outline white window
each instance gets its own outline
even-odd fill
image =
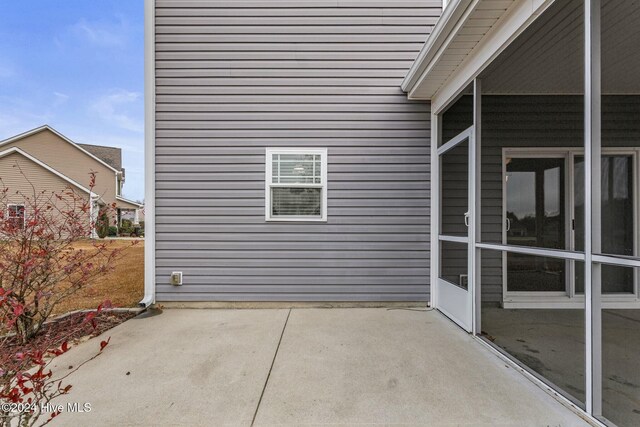
[[[327,150],[315,148],[306,149],[292,148],[266,148],[266,183],[265,192],[267,221],[326,221],[327,215],[327,192],[326,188]]]
[[[18,228],[24,229],[25,225],[25,206],[17,204],[8,204],[7,207],[7,215],[8,221]]]

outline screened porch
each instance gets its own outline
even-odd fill
[[[640,3],[633,1],[570,0],[566,1],[471,2],[438,48],[438,39],[430,42],[435,53],[426,52],[421,78],[415,77],[408,90],[411,99],[430,99],[432,104],[432,281],[434,305],[457,324],[524,369],[534,381],[557,392],[564,403],[584,411],[596,423],[623,426],[640,425],[640,106]],[[450,18],[445,9],[444,28]]]

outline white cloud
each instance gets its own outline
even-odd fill
[[[121,20],[117,23],[90,22],[84,19],[82,19],[71,27],[71,31],[78,36],[92,44],[105,47],[120,47],[125,45],[127,40],[127,30],[125,22]]]
[[[132,92],[121,89],[117,89],[106,95],[99,97],[92,105],[90,109],[106,122],[123,129],[139,133],[144,132],[144,124],[142,120],[133,118],[130,110],[142,102],[142,95],[138,92]]]
[[[50,123],[53,118],[52,114],[46,111],[39,111],[31,105],[21,100],[16,100],[6,97],[0,97],[0,140],[4,139],[46,124]]]
[[[53,92],[53,94],[55,98],[53,104],[54,108],[64,104],[69,100],[70,96],[66,94],[59,92]]]

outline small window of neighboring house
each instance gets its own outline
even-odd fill
[[[266,148],[266,221],[326,221],[327,215],[327,196],[326,179],[327,149],[320,149]]]
[[[24,229],[25,225],[25,206],[16,204],[9,204],[7,207],[8,212],[7,213],[7,217],[9,222],[13,224],[14,226],[19,228]]]

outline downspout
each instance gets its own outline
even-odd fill
[[[143,307],[148,307],[155,303],[155,53],[155,0],[145,0],[144,5],[145,22],[144,26],[145,52],[144,57],[145,87],[144,91],[145,105],[145,237],[144,260],[145,266],[144,297],[138,304]]]

